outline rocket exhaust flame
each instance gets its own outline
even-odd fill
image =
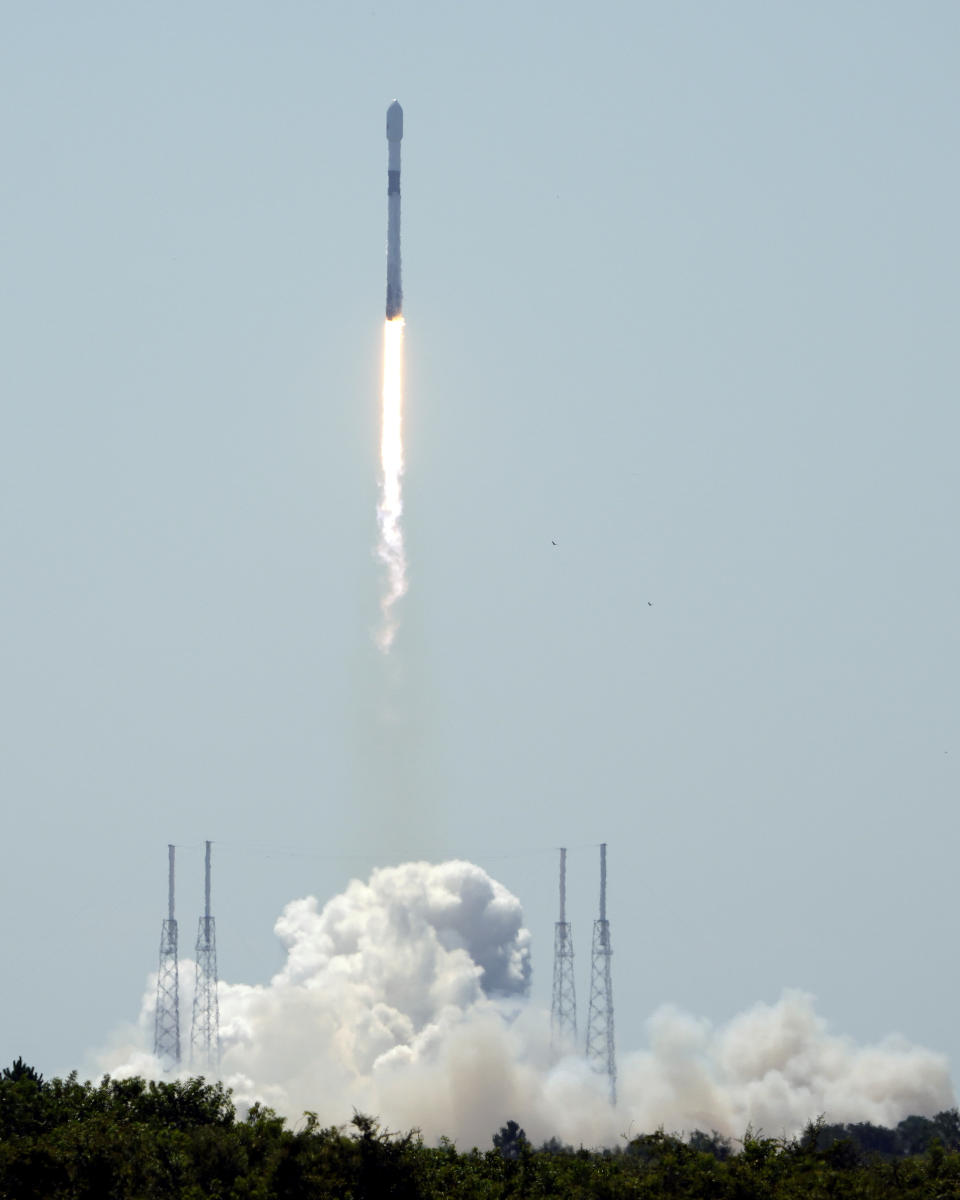
[[[377,645],[385,653],[389,652],[394,640],[397,628],[395,605],[407,590],[405,550],[401,522],[403,504],[401,483],[404,467],[402,429],[403,387],[403,340],[404,322],[401,315],[385,322],[382,400],[381,451],[381,489],[378,507],[379,542],[376,554],[387,570],[381,602],[381,624],[376,636]]]

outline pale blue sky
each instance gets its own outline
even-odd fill
[[[213,838],[221,973],[231,980],[265,980],[281,958],[270,928],[284,901],[311,891],[324,899],[376,864],[459,855],[481,863],[521,897],[534,935],[535,996],[549,1004],[557,845],[570,845],[570,903],[584,999],[599,840],[608,840],[619,1047],[642,1046],[644,1018],[666,999],[718,1020],[791,984],[814,991],[834,1028],[866,1040],[896,1030],[960,1059],[956,1006],[958,720],[957,411],[960,7],[953,3],[518,4],[10,4],[0,45],[0,396],[0,502],[5,958],[0,1061],[22,1054],[46,1071],[67,1071],[136,1011],[165,910],[165,843],[180,842],[180,937],[192,946],[202,893],[202,839]],[[373,548],[386,204],[385,107],[395,95],[404,103],[404,287],[408,328],[407,515],[410,581],[392,673],[372,647],[379,583]]]

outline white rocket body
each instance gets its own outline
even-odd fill
[[[388,142],[388,208],[386,316],[389,321],[400,316],[402,312],[401,261],[400,238],[400,191],[401,141],[403,133],[403,110],[395,99],[388,108],[386,118],[386,134]]]

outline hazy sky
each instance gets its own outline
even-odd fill
[[[535,997],[549,1004],[558,845],[569,845],[569,902],[584,1001],[599,841],[608,841],[618,1045],[640,1047],[647,1015],[666,999],[719,1021],[788,985],[812,990],[833,1028],[867,1040],[895,1030],[960,1059],[958,954],[958,513],[960,9],[955,3],[634,3],[524,5],[233,3],[7,5],[0,48],[0,429],[4,958],[0,1061],[21,1054],[47,1072],[70,1070],[137,1011],[165,912],[166,842],[178,842],[180,941],[190,950],[202,899],[202,839],[213,838],[221,976],[265,981],[283,959],[271,926],[285,901],[312,892],[323,900],[375,865],[460,856],[479,862],[521,898],[533,936]],[[373,646],[380,578],[374,554],[386,205],[385,107],[402,100],[410,588],[389,670]]]

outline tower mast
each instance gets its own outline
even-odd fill
[[[574,1045],[577,1037],[576,1001],[574,971],[574,952],[571,926],[566,919],[566,848],[560,848],[560,900],[559,919],[555,924],[552,1007],[551,1012],[551,1039],[555,1048]]]
[[[211,841],[205,841],[205,909],[199,923],[196,947],[196,979],[193,1004],[191,1036],[191,1066],[210,1076],[219,1075],[220,1056],[218,982],[215,921],[211,913]]]
[[[179,1009],[178,944],[178,930],[175,915],[175,845],[169,844],[168,849],[168,916],[163,920],[160,946],[155,1019],[154,1054],[161,1062],[165,1070],[174,1071],[179,1068],[181,1057]]]
[[[586,1049],[586,1057],[597,1070],[608,1075],[611,1104],[616,1104],[616,1072],[611,964],[612,953],[609,924],[606,913],[606,843],[600,846],[601,885],[600,892],[600,917],[594,922],[591,964],[591,977]]]

